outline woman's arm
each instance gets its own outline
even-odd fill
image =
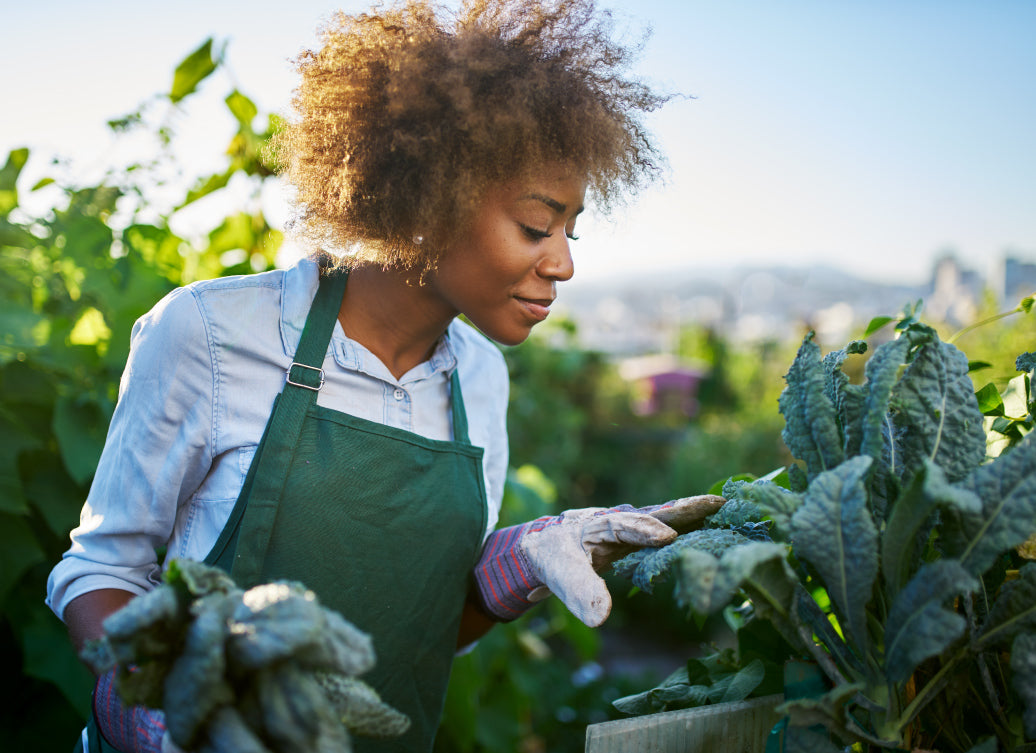
[[[65,610],[64,617],[72,643],[78,654],[86,641],[100,638],[103,634],[102,624],[105,618],[122,607],[136,595],[132,592],[116,589],[101,589],[82,594],[70,601]],[[94,667],[89,668],[98,674]]]
[[[486,614],[477,604],[476,590],[473,586],[469,590],[462,615],[460,628],[457,641],[457,650],[462,649],[474,643],[489,631],[498,622]]]

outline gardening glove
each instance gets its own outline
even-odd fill
[[[138,705],[130,706],[124,705],[115,689],[114,676],[116,670],[110,670],[99,677],[94,690],[93,711],[100,732],[114,747],[126,753],[165,753],[169,750],[166,746],[165,718],[162,711]]]
[[[618,559],[641,547],[659,547],[668,544],[680,534],[700,527],[706,518],[718,510],[726,500],[714,495],[703,495],[671,501],[663,505],[637,508],[627,505],[614,508],[586,508],[567,511],[558,516],[540,518],[524,524],[495,531],[487,538],[480,560],[474,571],[475,583],[483,607],[487,613],[501,621],[514,620],[537,602],[553,593],[558,596],[568,609],[586,625],[596,627],[603,623],[610,613],[611,598],[604,581],[598,574]]]

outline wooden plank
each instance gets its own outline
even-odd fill
[[[630,718],[589,725],[587,729],[585,753],[763,753],[769,732],[781,717],[773,709],[784,700],[780,694],[743,702],[720,704]]]

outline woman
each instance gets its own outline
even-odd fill
[[[243,586],[280,578],[300,580],[374,639],[379,664],[367,681],[413,721],[407,736],[394,741],[357,741],[358,750],[429,750],[434,738],[453,654],[498,621],[516,618],[539,597],[555,592],[587,624],[601,624],[611,603],[595,570],[631,546],[664,544],[676,532],[647,511],[574,511],[494,533],[507,463],[506,431],[507,375],[501,352],[481,335],[508,346],[521,343],[548,314],[558,284],[574,274],[569,245],[588,190],[603,205],[656,171],[658,160],[637,119],[663,99],[620,73],[629,53],[609,38],[608,16],[596,13],[591,0],[551,3],[471,2],[449,26],[423,1],[368,15],[338,15],[323,32],[321,48],[301,55],[294,117],[274,142],[274,157],[297,192],[297,233],[324,252],[283,271],[201,282],[173,292],[137,323],[109,436],[72,546],[50,576],[48,603],[65,621],[75,644],[100,635],[103,618],[159,581],[161,567],[154,550],[219,564]],[[93,708],[103,750],[156,750],[164,738],[161,713],[118,705],[109,676],[100,677]]]

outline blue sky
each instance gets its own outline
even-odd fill
[[[712,268],[747,263],[832,264],[872,278],[915,282],[926,278],[935,255],[952,248],[967,265],[988,273],[1007,250],[1036,262],[1036,44],[1036,4],[1027,0],[870,0],[641,0],[636,3],[601,2],[634,28],[654,29],[636,72],[650,81],[690,97],[673,101],[647,121],[670,159],[669,178],[608,219],[588,215],[574,249],[578,279],[628,275],[640,270]],[[3,12],[7,34],[0,52],[2,101],[14,104],[0,121],[0,150],[29,144],[41,158],[30,167],[41,175],[47,168],[42,155],[57,151],[86,168],[102,165],[112,142],[104,121],[134,109],[147,96],[168,85],[174,65],[209,34],[226,41],[233,81],[265,109],[285,110],[294,81],[288,59],[315,39],[314,29],[333,9],[363,10],[367,3],[168,0],[162,3],[116,0],[81,3],[44,1],[14,4]],[[181,155],[187,169],[217,161],[225,140],[210,135],[231,126],[202,93],[182,134]],[[211,87],[221,97],[231,84],[226,80]]]

